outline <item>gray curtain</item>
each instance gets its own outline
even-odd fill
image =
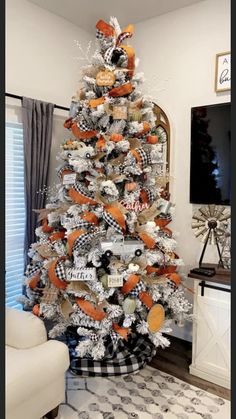
[[[33,209],[39,209],[44,208],[46,196],[37,192],[47,185],[52,134],[53,115],[54,105],[50,103],[23,97],[22,102],[22,110],[24,146],[25,180],[25,193],[26,215],[25,238],[24,254],[25,262],[25,268],[28,263],[29,259],[27,255],[30,244],[36,241],[35,229],[38,225],[37,221],[38,215],[37,213],[33,212]]]

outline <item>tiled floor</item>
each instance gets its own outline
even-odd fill
[[[60,406],[58,419],[160,419],[230,419],[230,402],[226,400],[184,382],[168,374],[164,373],[149,366],[137,373],[125,376],[107,377],[92,377],[84,378],[75,376],[70,373],[67,374],[67,387],[66,402]]]

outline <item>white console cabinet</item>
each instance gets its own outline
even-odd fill
[[[195,319],[193,323],[192,362],[190,366],[190,374],[194,375],[229,389],[230,387],[230,311],[231,293],[225,290],[230,290],[230,286],[224,283],[212,282],[205,280],[203,283],[200,279],[194,278],[194,306],[193,310]],[[218,289],[208,288],[208,286],[213,287]],[[190,273],[189,277],[194,277]]]

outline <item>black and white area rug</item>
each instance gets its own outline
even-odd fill
[[[147,366],[145,368],[135,373],[124,376],[98,377],[79,377],[67,372],[67,390],[65,403],[61,404],[59,412],[58,419],[230,419],[230,402],[215,395],[188,384],[168,374],[159,371],[151,367]]]

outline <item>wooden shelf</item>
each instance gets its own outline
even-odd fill
[[[214,276],[210,277],[203,275],[193,273],[189,272],[188,277],[195,279],[213,283],[216,283],[230,286],[231,284],[231,277],[230,272],[226,271],[224,272],[223,270],[219,270],[220,273],[216,273]],[[213,267],[216,269],[217,269],[217,265],[211,264],[203,264],[203,268],[212,267]]]

